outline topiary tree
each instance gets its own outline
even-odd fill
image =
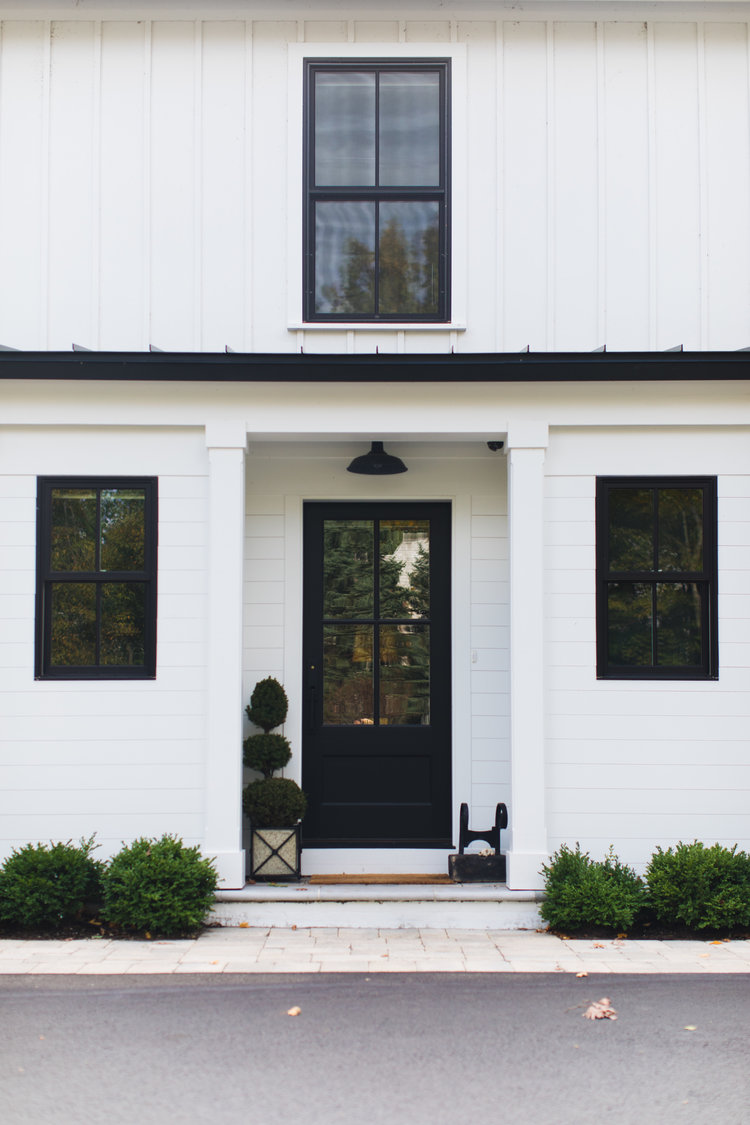
[[[306,798],[294,780],[273,777],[274,772],[284,768],[290,760],[292,752],[288,738],[278,733],[272,733],[274,727],[281,725],[287,717],[288,700],[283,687],[275,678],[269,677],[256,683],[246,710],[249,719],[264,732],[251,735],[243,742],[243,761],[246,766],[262,774],[262,779],[250,783],[243,792],[243,807],[254,827],[293,827],[302,817],[306,809]]]

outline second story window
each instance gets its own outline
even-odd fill
[[[448,61],[374,63],[370,61],[335,63],[307,62],[306,73],[305,227],[304,316],[307,321],[360,321],[443,322],[449,320],[449,136],[449,65]]]

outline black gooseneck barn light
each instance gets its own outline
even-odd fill
[[[392,475],[406,472],[407,468],[401,459],[385,452],[381,441],[372,441],[370,452],[354,458],[347,468],[348,472],[365,475]]]

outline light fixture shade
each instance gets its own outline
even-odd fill
[[[383,443],[379,441],[372,441],[371,449],[368,453],[355,458],[348,466],[347,471],[354,473],[366,475],[392,475],[406,472],[407,468],[401,459],[384,452]]]

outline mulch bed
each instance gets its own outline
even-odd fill
[[[683,926],[664,926],[648,923],[633,928],[625,934],[606,927],[591,927],[580,930],[549,930],[560,938],[579,939],[610,940],[617,938],[632,940],[659,940],[722,941],[750,939],[750,932],[738,931],[702,929],[698,930]]]
[[[126,931],[96,919],[85,922],[69,923],[54,929],[48,928],[29,928],[0,923],[0,939],[43,940],[63,940],[100,939],[130,941],[139,940],[172,940],[176,937],[194,939],[211,930],[217,928],[216,924],[205,925],[194,931],[178,935],[166,935],[153,932],[136,932]]]

